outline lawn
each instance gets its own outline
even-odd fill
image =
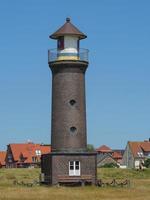
[[[27,183],[30,183],[38,179],[40,171],[39,169],[0,169],[0,200],[7,200],[5,199],[13,200],[29,200],[27,199],[36,200],[66,200],[77,200],[75,199],[84,200],[89,200],[87,199],[94,200],[125,200],[129,199],[132,200],[150,200],[150,170],[146,170],[139,172],[134,170],[120,169],[98,169],[98,178],[102,178],[105,182],[114,179],[121,180],[130,179],[131,183],[130,187],[102,187],[102,188],[94,186],[78,187],[59,187],[35,186],[31,187],[15,185],[13,183],[15,179],[20,182],[23,181]]]

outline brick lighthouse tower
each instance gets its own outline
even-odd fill
[[[48,60],[49,66],[52,72],[52,112],[51,135],[51,141],[52,153],[48,154],[42,156],[42,182],[52,185],[59,184],[84,184],[88,183],[95,184],[96,180],[96,153],[87,151],[86,117],[85,90],[85,73],[88,66],[88,49],[80,49],[79,44],[80,40],[86,38],[87,36],[81,32],[71,23],[68,17],[65,24],[49,37],[56,40],[57,40],[57,49],[48,50]]]

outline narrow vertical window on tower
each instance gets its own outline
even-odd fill
[[[80,42],[78,38],[77,43],[77,49],[79,53],[79,42]]]
[[[80,176],[80,161],[69,161],[69,176]]]
[[[63,50],[64,48],[64,37],[62,36],[60,37],[59,38],[57,44],[58,51],[59,50]]]

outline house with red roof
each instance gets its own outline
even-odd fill
[[[105,145],[104,145],[100,146],[100,147],[96,149],[97,153],[97,165],[98,167],[102,167],[103,165],[111,163],[118,164],[118,166],[121,164],[122,160],[122,151],[124,150],[113,150],[109,147]]]
[[[0,151],[0,168],[2,168],[6,166],[5,160],[6,156],[6,151]]]
[[[11,144],[7,145],[7,150],[6,157],[5,162],[6,160],[6,167],[9,168],[20,168],[35,167],[40,166],[41,160],[41,156],[42,154],[46,154],[51,152],[51,146],[49,145],[36,144],[29,142],[31,143],[25,143]]]
[[[121,153],[121,151],[113,151],[112,156],[114,160],[118,163],[121,163],[122,161],[122,157],[123,157]]]
[[[128,142],[123,156],[123,164],[127,166],[129,168],[134,168],[138,169],[143,165],[144,161],[148,158],[150,158],[150,140],[148,141],[138,142],[134,142],[130,141]]]
[[[96,150],[98,154],[107,154],[105,153],[109,154],[112,154],[112,149],[105,145],[103,145],[98,148]]]

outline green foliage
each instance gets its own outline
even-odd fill
[[[118,200],[122,199],[127,200],[127,199],[134,200],[148,200],[150,191],[150,169],[146,169],[143,171],[139,171],[131,169],[109,168],[98,168],[98,178],[100,178],[107,182],[111,182],[113,178],[118,180],[116,181],[128,179],[131,181],[131,185],[129,188],[123,187],[124,188],[108,187],[96,187],[92,186],[80,187],[55,187],[39,186],[29,187],[21,185],[13,185],[14,180],[28,182],[30,183],[39,178],[40,169],[0,169],[0,200],[40,200],[44,199],[45,200],[51,200],[49,199],[58,200],[64,200],[69,199],[74,200],[78,199],[79,200],[86,200],[88,199],[93,200],[97,200],[101,199],[106,200]]]
[[[2,168],[1,170],[0,168],[0,187],[3,186],[12,186],[14,181],[16,180],[20,181],[31,182],[34,180],[39,180],[40,169],[21,168],[15,169],[15,168],[10,169],[6,169]]]
[[[91,144],[87,144],[87,150],[88,152],[92,152],[96,150],[95,149],[93,145]]]
[[[150,158],[149,158],[145,160],[144,165],[146,168],[150,168]]]
[[[138,171],[134,169],[128,169],[112,168],[98,168],[98,178],[103,179],[132,179],[130,180],[135,179],[150,179],[150,169],[146,169],[142,171]]]
[[[118,168],[119,166],[115,163],[107,163],[102,166],[104,168]]]

